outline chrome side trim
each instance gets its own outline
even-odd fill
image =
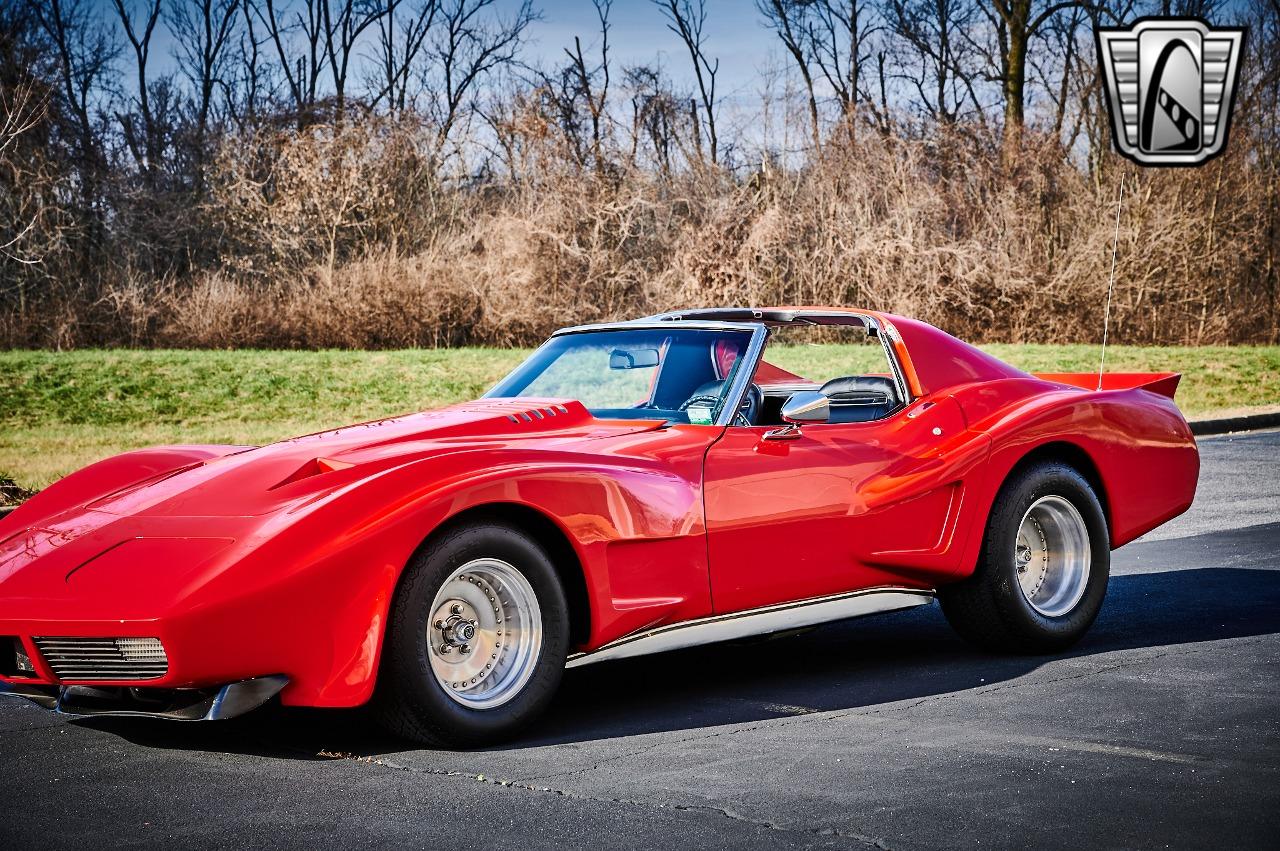
[[[0,683],[0,694],[24,698],[60,714],[87,716],[145,717],[184,721],[209,721],[230,719],[256,709],[280,692],[288,683],[288,678],[279,674],[241,681],[207,689],[159,689],[106,687],[31,685],[12,683]],[[154,701],[146,695],[151,690],[155,693]]]
[[[934,598],[932,592],[906,588],[884,587],[814,598],[658,627],[624,637],[591,652],[575,654],[569,658],[566,667],[571,668],[606,660],[632,657],[756,635],[761,635],[872,614],[902,610],[930,603]]]

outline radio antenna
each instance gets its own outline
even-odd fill
[[[1121,176],[1115,223],[1109,280],[1104,310],[1104,327],[1102,341],[1101,359],[1099,368],[1097,390],[1102,390],[1106,351],[1109,329],[1109,316],[1114,286],[1120,221],[1124,192],[1124,173],[1121,171]]]

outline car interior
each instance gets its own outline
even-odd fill
[[[872,422],[888,416],[905,404],[896,382],[888,371],[890,367],[877,337],[862,326],[801,326],[775,329],[742,407],[737,423],[741,425],[774,426],[784,425],[780,410],[792,394],[803,391],[818,391],[828,398],[830,407],[829,424]],[[876,372],[807,378],[796,372],[811,373],[815,368],[792,371],[770,361],[772,355],[785,364],[795,359],[795,354],[803,352],[804,345],[815,341],[843,344],[862,356],[851,358],[847,365],[872,365]],[[709,383],[698,389],[698,393],[719,393],[718,383]],[[838,357],[828,368],[839,372],[842,365]]]
[[[783,385],[761,385],[753,383],[743,406],[743,420],[753,425],[782,426],[784,422],[781,417],[781,410],[787,399],[794,393],[806,390],[815,390],[828,397],[830,404],[830,415],[828,422],[832,424],[869,422],[887,417],[901,406],[900,394],[893,379],[882,375],[851,375],[834,378],[822,384],[810,383],[790,383]]]
[[[676,328],[624,329],[582,333],[556,338],[488,394],[492,396],[533,396],[578,398],[597,418],[644,418],[703,424],[712,422],[728,384],[733,382],[750,340],[747,332]],[[893,367],[875,329],[843,319],[838,322],[800,322],[772,327],[763,353],[733,422],[738,426],[784,426],[781,410],[792,395],[801,391],[819,392],[828,399],[828,424],[871,422],[888,416],[905,404],[892,374]]]

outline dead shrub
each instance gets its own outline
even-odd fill
[[[1010,171],[995,144],[968,127],[911,138],[868,132],[832,141],[802,168],[763,167],[742,175],[708,167],[663,174],[637,168],[585,169],[549,142],[525,139],[520,155],[539,164],[526,178],[447,179],[426,166],[423,130],[409,122],[373,121],[258,134],[229,141],[210,168],[213,190],[200,211],[221,262],[157,281],[125,265],[97,288],[88,283],[51,290],[36,310],[0,318],[0,344],[314,348],[533,344],[557,326],[645,314],[690,305],[767,304],[857,305],[915,316],[977,341],[1077,342],[1098,340],[1111,256],[1117,190],[1124,182],[1112,339],[1129,343],[1223,343],[1276,341],[1278,329],[1274,182],[1258,164],[1247,134],[1233,136],[1230,154],[1201,169],[1138,170],[1113,160],[1091,177],[1069,160],[1055,141],[1026,133],[1024,154]]]

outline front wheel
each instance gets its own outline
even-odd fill
[[[430,543],[406,570],[393,604],[379,682],[377,708],[384,724],[392,733],[433,746],[489,744],[516,733],[545,709],[559,684],[568,650],[569,622],[564,594],[550,560],[536,542],[519,530],[487,522],[451,530]]]
[[[1108,584],[1110,547],[1105,514],[1093,489],[1079,472],[1065,464],[1050,462],[1026,468],[1006,482],[992,506],[976,571],[970,578],[939,590],[943,612],[962,637],[984,648],[1000,652],[1047,653],[1062,650],[1079,640],[1099,613]]]

